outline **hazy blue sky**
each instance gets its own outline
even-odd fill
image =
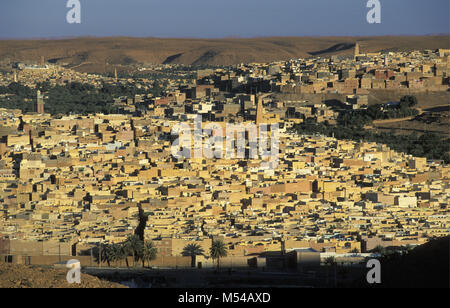
[[[449,33],[449,0],[380,0],[382,7],[382,24],[367,24],[366,15],[369,10],[366,6],[367,0],[80,0],[82,11],[82,24],[67,24],[66,15],[69,10],[66,6],[67,0],[0,0],[0,38],[29,38],[79,36],[109,36],[202,37],[206,38],[236,36],[242,37],[275,36],[399,35],[409,35]]]

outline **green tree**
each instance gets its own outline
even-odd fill
[[[405,253],[409,253],[414,250],[414,247],[412,245],[408,244],[404,246],[404,251]]]
[[[418,101],[416,97],[415,96],[407,95],[408,96],[403,96],[400,100],[400,105],[406,106],[410,108],[411,108],[418,105]]]
[[[324,262],[325,264],[325,265],[329,266],[333,266],[337,264],[335,257],[331,256],[329,257],[327,257]]]
[[[123,248],[123,245],[117,244],[112,244],[110,250],[111,248],[112,260],[110,261],[115,262],[120,262],[120,266],[123,259],[124,260],[127,256]]]
[[[380,245],[377,246],[373,249],[370,251],[373,253],[377,253],[383,256],[385,255],[387,251],[386,248]]]
[[[101,247],[101,262],[106,261],[108,265],[109,268],[112,261],[114,261],[114,253],[111,245],[106,245],[102,244]]]
[[[127,241],[126,241],[120,245],[120,252],[121,258],[125,260],[127,268],[129,268],[128,256],[132,255],[130,243]]]
[[[352,251],[351,249],[351,253],[356,254],[360,253],[358,252],[360,251],[356,248],[355,247]]]
[[[153,242],[149,241],[151,242],[146,242],[143,246],[142,250],[142,254],[141,258],[143,267],[145,267],[145,262],[148,262],[152,260],[155,260],[157,256],[157,249],[158,248],[154,247]]]
[[[214,240],[210,249],[210,254],[213,260],[216,260],[217,264],[217,268],[219,271],[220,265],[220,258],[228,256],[227,255],[227,250],[226,246],[222,240]]]
[[[136,265],[136,261],[138,261],[140,255],[141,255],[143,244],[138,235],[132,235],[127,238],[127,239],[125,243],[125,250],[127,254],[128,255],[132,255],[134,263],[134,268]]]
[[[199,244],[189,244],[188,245],[184,247],[182,254],[184,256],[190,256],[191,258],[191,267],[194,268],[196,264],[196,256],[205,254],[204,253],[204,251]]]

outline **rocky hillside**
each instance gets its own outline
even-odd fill
[[[0,263],[0,288],[126,288],[122,285],[101,280],[99,278],[84,274],[81,274],[81,284],[69,284],[66,279],[67,270],[63,269],[58,269],[46,267],[30,266],[10,264],[4,264]]]
[[[294,58],[339,54],[351,54],[356,40],[360,43],[362,52],[373,52],[387,50],[401,50],[449,48],[449,36],[406,36],[402,37],[274,37],[247,39],[238,38],[216,39],[176,39],[115,37],[101,38],[81,38],[54,40],[7,40],[0,41],[0,62],[7,60],[39,62],[43,55],[47,61],[53,63],[66,64],[81,71],[89,72],[110,70],[111,65],[128,65],[136,63],[150,63],[159,64],[163,63],[205,65],[229,65],[254,62],[269,62]]]

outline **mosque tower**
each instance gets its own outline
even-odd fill
[[[44,101],[43,96],[39,90],[37,92],[36,112],[39,114],[44,114]]]

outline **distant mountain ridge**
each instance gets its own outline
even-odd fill
[[[141,38],[119,37],[95,38],[88,37],[52,40],[0,40],[0,61],[7,59],[17,61],[39,62],[42,56],[51,63],[65,64],[80,71],[89,72],[97,72],[110,71],[112,66],[121,66],[139,63],[148,64],[222,65],[232,65],[241,63],[262,62],[269,62],[302,57],[353,53],[353,48],[356,42],[360,43],[362,52],[421,50],[428,49],[449,48],[450,35],[440,36],[394,36],[372,37],[283,37],[204,39]]]

